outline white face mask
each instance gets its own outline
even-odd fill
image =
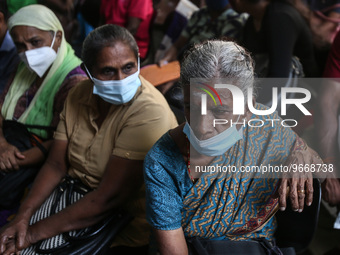
[[[138,76],[139,76],[140,69],[139,58],[138,59],[138,71],[133,74],[121,80],[113,80],[103,81],[95,78],[91,75],[86,66],[85,67],[91,79],[94,83],[93,94],[97,94],[99,96],[105,101],[116,105],[123,104],[129,102],[133,98],[136,93],[138,88],[141,84],[141,82]]]
[[[52,64],[55,60],[57,56],[57,54],[53,48],[52,48],[54,44],[56,36],[56,32],[54,32],[54,35],[52,43],[50,47],[46,46],[34,49],[19,53],[19,56],[24,63],[26,64],[27,68],[34,72],[41,78]]]
[[[187,121],[184,127],[183,131],[187,136],[191,144],[195,149],[198,153],[208,156],[218,156],[222,155],[227,151],[235,144],[240,140],[243,139],[243,127],[238,131],[235,124],[217,135],[205,140],[199,140],[195,135]],[[236,122],[239,120],[240,116],[239,116]]]

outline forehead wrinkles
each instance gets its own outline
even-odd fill
[[[19,27],[14,27],[11,32],[11,34],[14,38],[19,40],[20,39],[26,40],[26,41],[31,39],[35,37],[38,37],[43,39],[47,39],[51,37],[53,37],[49,31],[43,31],[35,28],[27,27],[21,27],[17,26]]]

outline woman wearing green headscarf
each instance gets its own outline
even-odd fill
[[[49,9],[41,5],[29,5],[21,9],[12,16],[9,21],[8,27],[22,61],[19,65],[14,76],[5,89],[4,93],[0,98],[0,170],[7,170],[17,169],[21,166],[37,163],[43,161],[44,155],[39,149],[35,148],[29,150],[22,153],[15,147],[6,142],[2,130],[2,123],[4,119],[15,120],[24,124],[56,127],[59,121],[59,116],[69,89],[75,85],[80,81],[86,79],[86,76],[79,66],[81,62],[74,54],[74,51],[64,38],[64,32],[61,24],[53,12]],[[50,144],[51,135],[44,129],[31,129],[29,131],[45,142],[43,144],[47,150]]]

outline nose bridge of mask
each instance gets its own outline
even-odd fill
[[[85,70],[86,68],[87,73],[92,81],[94,82],[94,81],[93,77],[89,71],[86,65],[84,63]]]

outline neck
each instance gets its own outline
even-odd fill
[[[40,78],[37,74],[36,82],[38,86],[39,88],[43,82],[47,76],[47,75],[49,72],[51,67],[50,67],[46,70],[46,71],[44,75],[41,77]],[[54,64],[50,65],[52,66]]]

